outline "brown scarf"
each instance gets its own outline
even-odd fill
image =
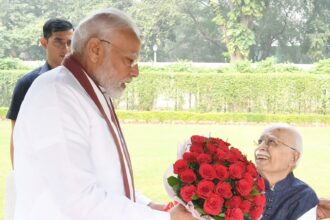
[[[65,57],[62,64],[67,68],[78,81],[88,94],[98,108],[103,117],[107,124],[110,132],[115,142],[120,161],[121,168],[124,185],[126,198],[127,197],[135,202],[135,191],[134,186],[133,173],[129,154],[124,137],[123,136],[121,128],[112,103],[111,99],[109,99],[109,103],[107,102],[111,116],[111,118],[116,127],[119,138],[116,134],[113,127],[110,122],[95,92],[80,63],[76,61],[72,55]],[[131,179],[131,184],[129,184],[128,178],[128,171]],[[125,160],[127,164],[128,170],[125,165]]]

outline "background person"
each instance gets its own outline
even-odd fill
[[[297,163],[301,156],[303,150],[302,139],[298,131],[293,127],[286,124],[274,124],[266,128],[263,132],[258,141],[258,145],[255,152],[256,167],[261,176],[265,178],[266,188],[266,205],[263,213],[262,220],[281,220],[285,219],[289,220],[304,219],[309,220],[316,219],[316,207],[319,201],[313,189],[293,175],[293,170],[297,165]]]
[[[21,78],[17,82],[13,93],[11,102],[6,118],[11,120],[12,128],[12,134],[14,128],[16,119],[20,109],[20,107],[28,90],[35,79],[42,74],[60,65],[65,55],[70,51],[70,47],[73,30],[73,25],[69,21],[61,19],[56,18],[54,19],[50,19],[44,24],[43,29],[43,37],[40,38],[40,43],[46,52],[47,59],[44,65],[36,69],[31,72],[26,74]],[[13,140],[11,134],[10,149],[11,161],[13,167],[13,156],[14,158],[13,149]]]
[[[73,34],[72,43],[72,54],[64,59],[63,66],[58,67],[39,77],[32,85],[26,96],[17,119],[14,131],[15,155],[14,159],[17,194],[17,199],[15,213],[15,220],[79,220],[139,219],[148,220],[189,220],[194,218],[181,206],[177,206],[168,213],[152,209],[155,204],[135,191],[131,163],[125,141],[110,98],[116,98],[121,96],[126,86],[133,78],[138,76],[139,72],[136,62],[139,54],[141,43],[139,32],[134,22],[123,13],[114,9],[108,9],[89,16],[80,23]]]

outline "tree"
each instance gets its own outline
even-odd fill
[[[250,47],[255,44],[255,38],[253,30],[252,32],[253,25],[262,15],[264,7],[264,2],[260,0],[211,0],[210,4],[215,14],[213,21],[218,24],[222,32],[222,39],[226,46],[228,50],[228,56],[230,56],[230,62],[236,62],[248,58],[249,54]]]
[[[307,36],[305,49],[307,49],[306,52],[310,60],[314,62],[323,59],[330,57],[330,1],[326,0],[312,0],[313,8],[312,14],[307,22],[306,29]]]

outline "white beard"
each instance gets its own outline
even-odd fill
[[[118,74],[117,71],[112,68],[113,67],[110,68],[103,63],[96,72],[95,77],[100,86],[102,87],[104,91],[103,91],[106,98],[119,98],[123,95],[124,91],[124,88],[120,86],[120,83],[116,81],[114,76]],[[108,71],[102,71],[106,69]]]
[[[105,98],[115,98],[113,99],[119,98],[123,95],[124,91],[125,90],[121,88],[117,88],[107,87],[109,88],[105,88],[105,93],[103,94],[107,97]]]

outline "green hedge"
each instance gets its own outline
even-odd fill
[[[207,71],[199,72],[174,72],[170,68],[166,69],[156,70],[152,68],[142,68],[140,76],[136,79],[128,86],[124,96],[120,100],[114,101],[119,109],[143,111],[155,111],[159,110],[174,111],[213,112],[217,112],[274,114],[321,114],[325,115],[330,114],[330,74],[292,73],[293,72],[279,73],[220,73],[216,71],[208,73]],[[0,106],[9,106],[12,93],[15,84],[17,80],[27,70],[20,70],[12,71],[3,69],[0,73],[0,89],[1,95]],[[161,99],[166,103],[160,104]]]
[[[0,119],[3,118],[5,118],[7,113],[8,109],[7,107],[0,107]]]
[[[125,111],[117,111],[118,116],[122,121],[143,122],[179,122],[202,123],[208,123],[213,122],[220,123],[243,122],[267,123],[278,122],[282,122],[298,124],[311,124],[315,123],[322,124],[330,124],[330,115],[283,115],[265,114],[243,113],[205,113],[183,112],[174,111],[170,112],[164,111],[143,112]]]
[[[18,79],[25,73],[29,72],[29,70],[0,70],[0,95],[1,93],[0,102],[0,106],[9,106],[13,90]]]
[[[225,123],[246,122],[261,123],[282,122],[298,124],[330,124],[330,115],[283,115],[265,114],[243,113],[197,113],[193,112],[171,111],[120,111],[120,110],[116,112],[121,121],[130,122],[150,122],[161,123],[165,122],[202,123]],[[4,107],[0,107],[0,118],[5,118],[8,108]]]
[[[185,110],[199,112],[248,112],[268,114],[330,114],[330,74],[282,73],[267,74],[261,73],[256,74],[212,73],[208,74],[152,72],[142,72],[139,78],[128,87],[125,97],[121,99],[121,103],[117,102],[117,105],[122,106],[129,110],[160,110],[158,103],[159,97],[172,101],[172,106],[160,108],[162,110]]]
[[[267,114],[330,114],[330,59],[321,60],[315,64],[314,68],[308,71],[301,70],[290,64],[277,64],[274,58],[268,58],[253,65],[250,61],[239,62],[235,65],[223,67],[219,69],[195,68],[192,62],[181,61],[169,66],[163,67],[145,66],[141,67],[140,76],[129,86],[123,98],[114,103],[121,109],[129,110],[148,111],[165,110],[203,112],[241,112]],[[0,106],[9,106],[13,89],[18,78],[30,70],[5,70],[22,67],[20,59],[7,59],[0,59]],[[162,99],[164,104],[159,104]]]
[[[17,58],[0,58],[0,70],[6,70],[21,69],[25,69],[25,70],[29,69],[28,67],[23,64],[22,60],[21,60]]]

